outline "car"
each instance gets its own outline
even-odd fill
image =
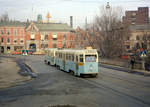
[[[21,53],[22,55],[21,50],[19,50],[11,52],[12,55],[21,55]]]

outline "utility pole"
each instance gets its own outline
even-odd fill
[[[0,41],[0,56],[1,54],[1,39]]]

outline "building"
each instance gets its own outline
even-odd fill
[[[36,23],[31,23],[31,24],[27,26],[26,31],[26,49],[31,49],[29,50],[37,51],[41,49],[50,48],[70,48],[72,47],[71,44],[74,32],[74,31],[71,27],[66,24],[60,23],[38,23],[34,22]]]
[[[125,12],[125,16],[123,18],[123,23],[126,23],[132,25],[139,25],[148,24],[149,22],[149,7],[138,7],[138,10],[136,11],[137,10],[133,11],[127,11]]]
[[[6,22],[0,22],[0,47],[1,53],[7,53],[11,51],[15,51],[19,49],[24,49],[25,47],[25,42],[26,44],[25,37],[25,24],[20,22],[14,21],[10,21]]]
[[[130,26],[131,33],[130,35],[125,42],[126,50],[128,51],[137,50],[141,48],[145,49],[150,51],[150,24],[145,24],[147,25],[134,25]]]
[[[37,20],[36,22],[31,21],[33,22],[26,21],[28,22],[10,21],[0,22],[0,49],[1,53],[8,53],[10,52],[24,49],[31,50],[34,52],[36,51],[40,51],[41,49],[52,48],[73,48],[74,46],[73,42],[74,38],[75,31],[74,30],[72,27],[72,17],[70,18],[71,20],[71,26],[70,26],[65,23],[59,23],[49,22],[51,21],[50,19],[51,17],[49,13],[48,13],[46,17],[48,21],[44,22],[41,15],[38,15]]]

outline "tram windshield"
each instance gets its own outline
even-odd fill
[[[96,55],[85,55],[85,62],[96,62],[96,57],[97,59]]]

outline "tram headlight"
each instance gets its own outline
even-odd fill
[[[93,66],[91,65],[90,64],[89,70],[92,71],[93,70]]]

